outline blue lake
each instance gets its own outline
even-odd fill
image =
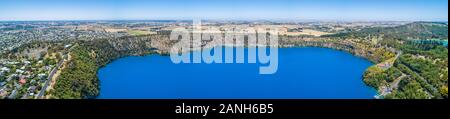
[[[362,75],[367,68],[373,64],[365,59],[354,56],[346,52],[323,48],[316,48],[309,47],[305,48],[279,48],[279,61],[277,73],[269,75],[259,75],[259,68],[260,64],[191,64],[176,64],[172,63],[169,56],[150,55],[141,57],[133,56],[118,59],[99,70],[98,76],[101,82],[99,99],[372,99],[376,94],[376,90],[365,85],[362,79]]]

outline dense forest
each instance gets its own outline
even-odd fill
[[[448,24],[428,22],[417,22],[392,28],[380,28],[363,30],[360,32],[356,32],[347,37],[363,36],[369,34],[384,34],[384,39],[377,44],[380,46],[394,48],[402,52],[402,54],[396,60],[393,67],[386,70],[384,70],[374,67],[369,68],[364,75],[364,80],[368,85],[379,89],[379,92],[384,87],[389,87],[395,85],[399,85],[392,89],[392,92],[387,94],[384,98],[391,99],[428,99],[432,98],[437,99],[448,98],[448,46],[444,45],[443,41],[448,42]],[[398,78],[401,81],[397,84],[393,81]],[[410,39],[411,37],[416,38],[425,39],[421,40]],[[402,74],[406,76],[402,78]]]
[[[54,89],[50,92],[52,96],[51,98],[62,99],[80,99],[91,98],[96,97],[99,93],[99,81],[97,75],[98,66],[94,59],[95,58],[91,52],[84,46],[79,46],[72,49],[70,55],[70,61],[62,71],[56,82]]]
[[[70,56],[69,62],[63,70],[61,74],[58,78],[56,82],[54,90],[50,91],[51,98],[64,99],[79,99],[94,98],[99,95],[99,80],[97,74],[98,69],[111,62],[112,61],[121,57],[133,55],[143,55],[153,53],[156,49],[151,47],[150,43],[152,39],[156,39],[161,36],[140,36],[138,37],[123,37],[112,39],[104,39],[84,41],[78,41],[74,43],[78,44],[70,51]]]

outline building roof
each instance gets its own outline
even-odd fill
[[[22,78],[22,79],[19,80],[19,83],[24,84],[26,83],[26,80]]]

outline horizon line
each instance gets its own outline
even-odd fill
[[[331,19],[200,19],[203,21],[254,21],[260,21],[279,22],[281,21],[286,22],[336,22],[448,22],[448,18],[445,19],[447,20],[351,20]],[[43,22],[52,21],[56,22],[61,21],[191,21],[195,19],[37,19],[23,20],[17,19],[19,20],[0,20],[0,22],[39,22],[39,21]]]

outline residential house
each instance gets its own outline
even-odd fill
[[[0,98],[6,97],[8,93],[5,88],[0,88]]]
[[[14,81],[14,85],[17,89],[21,89],[23,87],[21,85],[15,82]]]
[[[1,71],[8,72],[10,71],[10,69],[6,67],[4,67],[0,69]]]
[[[24,74],[22,73],[26,72],[20,69],[18,69],[17,68],[16,73],[20,74]]]
[[[46,74],[42,73],[37,75],[39,76],[38,77],[41,79],[45,79],[46,78]]]
[[[23,63],[27,65],[31,64],[31,62],[27,60],[23,61]]]
[[[69,45],[65,45],[64,48],[68,48],[72,46],[71,44],[67,44]]]
[[[36,79],[35,81],[34,79],[30,81],[31,84],[36,83]]]
[[[14,89],[8,97],[8,99],[15,99],[15,98],[17,94],[18,93],[16,89]]]
[[[27,81],[26,80],[26,79],[21,79],[20,78],[19,83],[23,85],[24,83],[25,85]]]
[[[27,89],[27,93],[28,92],[30,96],[33,96],[35,91],[36,91],[37,86],[36,88],[36,86],[31,86]]]
[[[20,76],[19,81],[18,82],[22,85],[27,83],[26,78],[25,76]]]
[[[6,80],[8,82],[14,79],[15,78],[19,76],[17,74],[13,74],[9,76]]]

